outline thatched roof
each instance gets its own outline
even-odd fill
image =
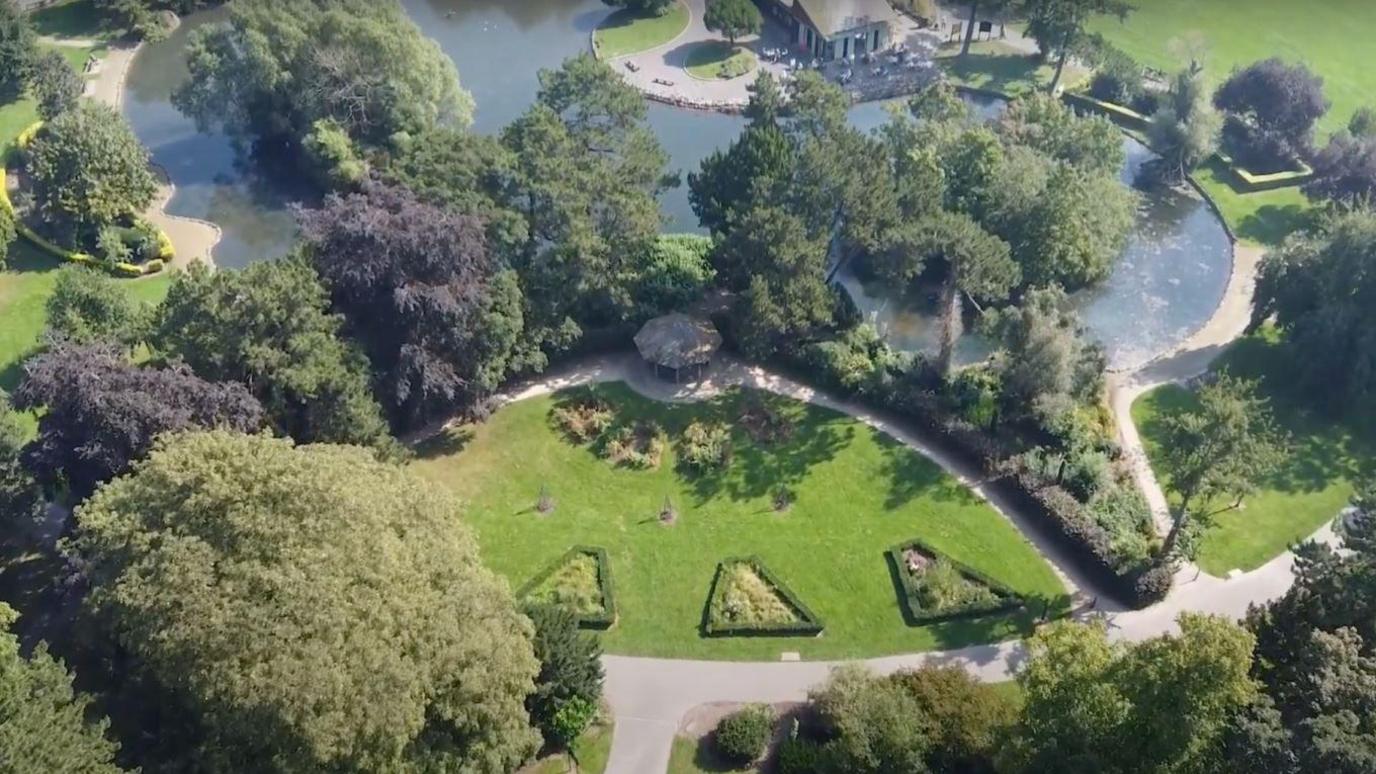
[[[649,362],[669,368],[678,369],[707,363],[721,346],[723,338],[710,321],[690,317],[680,313],[673,313],[648,321],[634,338],[635,345],[643,358]]]
[[[795,0],[794,10],[799,10],[819,33],[828,39],[880,22],[893,24],[899,16],[886,0]]]

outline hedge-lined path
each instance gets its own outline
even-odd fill
[[[733,385],[757,388],[839,411],[886,433],[930,459],[981,496],[1018,527],[1050,562],[1070,590],[1079,589],[1080,599],[1097,596],[1105,599],[1092,610],[1082,606],[1077,616],[1103,618],[1115,640],[1139,641],[1172,631],[1179,613],[1189,611],[1241,618],[1250,606],[1281,596],[1292,583],[1293,554],[1287,552],[1254,571],[1224,580],[1185,567],[1177,573],[1175,586],[1165,601],[1138,612],[1119,609],[1068,561],[1059,547],[1043,540],[1023,515],[990,497],[980,483],[981,477],[912,433],[851,402],[838,399],[767,370],[724,357],[701,384],[678,386],[654,377],[632,352],[594,357],[513,388],[499,399],[509,403],[591,383],[622,381],[647,398],[675,402],[709,399]],[[655,774],[666,770],[673,741],[686,714],[699,705],[720,702],[769,702],[800,701],[841,662],[733,662],[606,656],[606,697],[616,722],[607,774]],[[959,665],[981,681],[1002,681],[1012,677],[1027,655],[1021,640],[948,650],[863,660],[874,671],[887,672],[929,664]],[[1189,361],[1190,348],[1183,348],[1181,357],[1157,361],[1166,375]],[[1333,540],[1331,529],[1315,534],[1316,539]],[[1193,339],[1206,339],[1207,326]]]
[[[148,221],[165,232],[174,244],[175,256],[167,268],[184,267],[197,260],[213,266],[212,250],[221,240],[221,228],[207,221],[168,214],[166,207],[177,191],[162,168],[154,168],[160,180],[160,188],[153,204],[145,216]],[[111,46],[97,75],[91,82],[88,93],[91,98],[121,110],[127,76],[131,65],[142,45],[119,43]]]

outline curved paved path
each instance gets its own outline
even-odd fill
[[[707,703],[799,701],[840,662],[725,662],[606,656],[606,696],[616,723],[607,774],[655,774],[666,770],[672,742],[686,713]],[[1012,521],[1056,568],[1069,590],[1095,596],[1095,584],[1073,572],[1058,546],[1042,541],[1021,517],[980,487],[980,476],[932,448],[927,442],[861,406],[834,397],[758,367],[725,358],[700,385],[678,387],[653,377],[632,353],[595,358],[509,391],[503,398],[508,402],[535,397],[578,385],[621,380],[648,397],[669,402],[709,399],[727,387],[741,385],[767,390],[843,412],[890,435],[938,463]],[[1286,553],[1254,571],[1225,580],[1198,573],[1194,568],[1183,568],[1176,576],[1177,584],[1166,601],[1141,611],[1127,611],[1105,604],[1080,616],[1103,618],[1115,639],[1137,641],[1172,631],[1180,612],[1194,611],[1240,618],[1250,605],[1271,600],[1290,588],[1293,555]],[[946,651],[884,657],[862,662],[881,673],[928,664],[958,664],[981,680],[999,681],[1011,678],[1025,657],[1025,647],[1019,640]],[[1184,347],[1180,356],[1161,361],[1163,373],[1174,373],[1166,363],[1193,363],[1195,349]],[[1211,331],[1227,332],[1226,325],[1207,326],[1191,341],[1208,339]],[[1315,537],[1332,539],[1327,529]]]

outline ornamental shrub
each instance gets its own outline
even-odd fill
[[[680,461],[687,467],[698,472],[704,472],[723,469],[729,465],[733,451],[730,431],[723,423],[704,423],[695,421],[684,430],[680,444]]]
[[[611,408],[604,400],[589,394],[555,409],[553,415],[555,425],[573,442],[580,445],[591,442],[601,437],[610,426],[614,418]]]
[[[767,705],[755,703],[728,715],[719,722],[714,735],[714,744],[719,754],[728,762],[739,765],[752,763],[763,756],[772,735],[774,720],[773,710]]]
[[[16,240],[17,233],[13,211],[2,203],[0,203],[0,270],[7,268],[7,258],[10,245]]]
[[[777,774],[817,774],[824,760],[823,749],[818,743],[805,738],[791,737],[780,743],[777,753],[775,770]]]
[[[1109,47],[1103,51],[1101,60],[1090,84],[1089,93],[1097,99],[1123,106],[1133,106],[1138,104],[1145,89],[1143,67],[1131,57],[1118,49]]]
[[[601,449],[601,456],[617,466],[622,466],[637,470],[653,470],[660,465],[666,445],[663,430],[657,423],[641,421],[629,426],[622,426],[611,432]]]

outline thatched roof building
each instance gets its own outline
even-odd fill
[[[710,321],[678,313],[672,313],[651,320],[644,325],[634,338],[634,342],[641,356],[652,365],[673,370],[676,374],[686,368],[700,368],[708,364],[722,345],[722,337]]]

